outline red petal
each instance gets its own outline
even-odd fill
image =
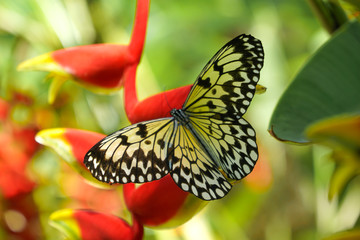
[[[31,192],[35,185],[27,176],[26,173],[26,167],[28,162],[32,156],[25,153],[22,148],[18,148],[14,141],[14,139],[9,136],[6,136],[6,134],[0,134],[0,145],[2,146],[0,149],[0,191],[2,195],[6,198],[13,197],[22,193],[26,193]]]
[[[103,188],[108,188],[111,186],[109,184],[103,183],[95,179],[88,170],[83,163],[84,156],[88,150],[105,136],[105,135],[97,133],[84,130],[61,128],[56,128],[54,129],[46,129],[39,132],[36,136],[36,141],[43,145],[50,147],[58,153],[74,170],[80,174],[86,179],[97,186]]]
[[[180,109],[184,103],[191,89],[192,85],[188,85],[182,87],[163,92],[152,96],[143,100],[144,101],[139,102],[134,106],[132,106],[132,98],[135,96],[131,96],[131,93],[128,88],[125,88],[125,94],[128,98],[125,99],[125,105],[126,111],[128,118],[131,123],[135,123],[143,121],[148,120],[170,116],[170,111],[175,108]]]
[[[65,132],[64,131],[64,136],[71,146],[73,155],[74,155],[77,160],[85,167],[83,163],[84,157],[86,153],[90,150],[90,148],[103,138],[105,137],[105,135],[98,133],[84,130],[74,129],[67,128]]]
[[[93,45],[81,46],[63,49],[52,52],[52,56],[56,62],[62,66],[67,72],[76,77],[78,81],[84,82],[88,84],[104,88],[115,88],[123,86],[123,74],[126,68],[134,64],[137,64],[136,57],[131,55],[127,46],[123,45],[109,44],[95,44]]]
[[[10,104],[4,100],[0,98],[0,120],[5,120],[7,118],[10,108]]]
[[[189,193],[182,191],[174,182],[170,175],[168,175],[159,180],[142,184],[136,188],[134,184],[124,184],[124,198],[128,208],[144,225],[151,226],[156,226],[166,222],[174,216],[183,205],[184,202]]]
[[[98,240],[108,239],[131,240],[135,240],[142,239],[143,235],[143,226],[133,217],[133,225],[131,226],[123,220],[115,216],[111,215],[107,215],[91,211],[82,211],[75,211],[73,215],[77,222],[79,226],[81,232],[81,236],[83,240]]]

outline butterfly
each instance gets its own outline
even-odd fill
[[[191,193],[204,200],[213,200],[222,198],[233,188],[228,179],[238,180],[243,178],[251,172],[258,158],[255,129],[242,117],[246,111],[255,93],[257,83],[260,76],[260,71],[263,66],[264,54],[261,41],[250,35],[242,34],[224,45],[207,64],[201,72],[191,89],[182,109],[174,109],[170,112],[172,117],[163,118],[137,123],[124,128],[109,135],[92,147],[85,156],[84,163],[94,177],[101,181],[109,183],[142,183],[157,180],[169,174],[177,185],[183,190]]]

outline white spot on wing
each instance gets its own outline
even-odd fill
[[[202,195],[201,195],[204,200],[210,200],[211,198],[211,197],[207,192],[203,192]]]
[[[185,183],[183,183],[182,182],[181,187],[184,191],[189,191],[189,185]]]
[[[192,184],[191,189],[193,194],[197,196],[198,196],[198,192],[195,186],[193,185]]]
[[[254,140],[250,138],[248,138],[247,141],[251,146],[256,147],[257,146]]]
[[[249,174],[250,172],[250,167],[246,164],[245,164],[242,166],[246,174]]]
[[[251,159],[256,160],[258,157],[258,155],[253,149],[250,153],[250,155]]]
[[[219,188],[218,188],[215,190],[217,195],[221,197],[222,197],[226,194]]]

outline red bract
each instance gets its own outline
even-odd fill
[[[36,184],[28,177],[27,172],[28,164],[39,145],[33,140],[37,129],[32,126],[24,126],[13,121],[11,111],[19,104],[23,105],[29,103],[20,95],[16,93],[14,99],[10,102],[0,99],[0,182],[0,195],[3,199],[0,203],[1,218],[0,227],[3,230],[1,236],[13,239],[40,239],[42,234],[39,225],[37,208],[32,198],[32,192]]]
[[[65,140],[69,142],[72,151],[76,160],[85,168],[85,166],[83,162],[84,157],[88,150],[97,142],[106,136],[103,134],[83,130],[71,129],[67,129],[64,133]]]
[[[7,118],[9,111],[10,107],[8,103],[5,100],[1,99],[0,100],[0,120],[5,120]]]
[[[94,179],[83,163],[83,160],[86,153],[94,144],[102,139],[105,135],[98,133],[88,131],[84,130],[74,129],[65,129],[59,128],[57,129],[53,129],[43,130],[38,133],[35,138],[37,142],[46,146],[53,148],[72,168],[83,176],[87,180],[102,188],[109,188],[109,185],[95,180]]]
[[[118,88],[122,87],[124,80],[124,73],[129,66],[138,64],[138,56],[134,56],[129,50],[128,46],[113,44],[96,44],[84,46],[74,47],[59,50],[52,52],[51,56],[66,72],[74,77],[74,80],[87,85],[100,87],[105,89]]]
[[[23,152],[15,147],[14,148],[15,143],[13,139],[11,140],[2,134],[0,136],[1,151],[0,149],[0,191],[2,195],[6,198],[10,198],[18,195],[23,193],[27,193],[32,191],[35,185],[28,177],[25,170],[26,170],[27,164],[30,159],[30,156],[28,156]]]
[[[144,225],[151,226],[158,226],[165,223],[175,216],[184,203],[189,194],[181,190],[174,182],[170,175],[168,175],[159,180],[144,184],[137,187],[135,184],[124,184],[124,196],[127,207]]]
[[[90,211],[78,211],[74,213],[74,218],[78,221],[81,232],[82,239],[96,240],[97,239],[101,240],[105,239],[134,240],[142,239],[143,233],[143,226],[133,217],[133,225],[131,226],[123,220],[117,217],[111,215],[107,215]]]
[[[140,60],[144,44],[149,8],[149,0],[138,0],[137,3],[136,13],[132,35],[128,45],[110,44],[98,44],[73,47],[59,50],[39,56],[21,63],[18,68],[20,70],[37,70],[51,72],[50,76],[54,78],[49,95],[49,102],[53,101],[58,90],[62,83],[66,80],[71,79],[97,92],[110,92],[119,90],[130,75],[128,71],[135,71]]]
[[[71,239],[94,240],[101,240],[106,239],[117,240],[140,240],[143,236],[143,227],[134,217],[131,225],[122,219],[115,216],[96,212],[88,210],[73,210],[65,209],[53,213],[50,218],[52,225],[53,225],[66,233]]]
[[[164,117],[170,117],[170,111],[175,108],[180,109],[185,101],[191,89],[192,85],[189,85],[167,91],[154,95],[139,102],[137,97],[134,78],[131,78],[126,81],[124,89],[125,99],[125,110],[128,118],[131,123],[135,123],[148,120]]]
[[[0,192],[6,198],[14,197],[19,194],[31,192],[35,185],[28,177],[26,174],[26,168],[29,161],[37,148],[37,144],[34,140],[36,129],[30,126],[20,126],[11,121],[9,113],[11,110],[11,105],[4,100],[0,100],[0,111],[1,115],[0,122],[0,126],[1,130],[0,135],[0,179]]]

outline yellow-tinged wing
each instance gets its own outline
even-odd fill
[[[242,118],[248,107],[256,91],[256,86],[260,76],[260,71],[263,66],[264,52],[260,41],[252,36],[243,34],[233,39],[220,49],[204,68],[200,74],[191,90],[183,107],[184,113],[189,117],[193,131],[212,159],[217,166],[222,168],[229,178],[236,179],[240,179],[250,173],[254,166],[258,158],[258,153],[256,141],[255,131],[247,121]]]
[[[223,197],[231,190],[231,185],[222,174],[217,167],[211,160],[208,155],[195,137],[188,128],[182,125],[177,125],[175,133],[173,143],[174,148],[170,158],[172,162],[172,170],[170,174],[177,185],[185,191],[187,191],[204,200],[215,200]]]
[[[159,179],[169,173],[170,169],[167,159],[169,150],[174,132],[174,125],[173,118],[163,118],[139,123],[129,126],[113,133],[106,137],[91,148],[85,156],[84,161],[85,166],[88,168],[94,177],[101,181],[111,183],[140,183],[147,182]]]

